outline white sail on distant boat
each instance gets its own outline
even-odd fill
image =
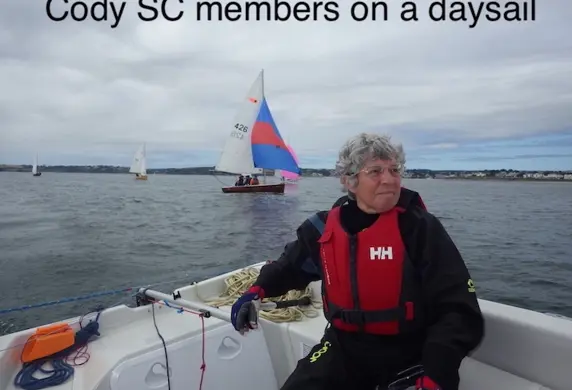
[[[215,171],[241,174],[252,174],[257,170],[254,165],[250,135],[252,130],[251,127],[255,122],[258,115],[263,97],[263,72],[261,71],[251,87],[246,97],[239,108],[233,122],[233,129],[230,135],[227,139],[218,163],[215,167]]]
[[[146,168],[146,145],[147,144],[143,143],[134,156],[132,164],[130,168],[129,173],[135,173],[135,180],[147,180],[148,178]]]
[[[42,174],[39,169],[38,162],[38,154],[36,154],[34,160],[34,162],[32,168],[32,172],[33,176],[37,177],[42,175]]]
[[[273,119],[264,91],[264,72],[262,69],[242,103],[232,123],[233,128],[227,139],[218,163],[215,167],[215,171],[238,174],[260,174],[266,169],[282,169],[294,172],[299,172],[299,167],[288,150]],[[221,188],[224,193],[264,192],[269,193],[284,193],[284,183],[274,184],[261,183],[256,185],[234,186]]]

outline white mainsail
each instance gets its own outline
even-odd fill
[[[139,174],[145,176],[147,172],[146,171],[146,144],[144,143],[137,151],[135,155],[131,166],[129,172]]]
[[[32,168],[32,174],[34,174],[34,175],[38,173],[38,155],[36,154]]]
[[[241,174],[262,173],[261,169],[255,168],[252,155],[251,136],[253,127],[257,118],[260,109],[260,105],[264,97],[264,75],[262,70],[252,85],[232,123],[232,128],[224,147],[218,163],[215,167],[215,171]]]

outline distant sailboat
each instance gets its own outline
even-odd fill
[[[33,176],[37,177],[42,175],[42,174],[39,169],[38,162],[38,155],[36,154],[32,168],[32,172]]]
[[[148,178],[146,168],[146,145],[144,142],[137,151],[135,155],[131,166],[129,172],[135,174],[135,180],[147,180]]]
[[[233,123],[233,128],[226,142],[218,163],[215,167],[215,171],[239,174],[258,174],[265,169],[278,169],[298,173],[300,169],[286,146],[274,121],[264,93],[264,71],[262,70],[252,85],[237,114]],[[262,192],[271,193],[284,193],[285,183],[271,184],[262,183],[257,185],[235,186],[221,188],[224,193]]]
[[[287,183],[293,183],[298,181],[300,176],[298,173],[291,172],[284,170],[277,170],[275,174],[276,176],[280,176],[282,181],[286,182]],[[287,145],[287,148],[297,164],[299,163],[297,156],[294,151],[292,147],[289,145]]]

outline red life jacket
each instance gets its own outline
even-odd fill
[[[325,317],[337,328],[349,331],[363,331],[376,334],[391,335],[419,330],[422,314],[419,275],[409,258],[399,228],[399,214],[406,211],[396,206],[390,211],[379,216],[372,226],[354,235],[349,235],[342,226],[340,220],[340,206],[330,209],[323,233],[319,241],[323,274],[322,289]]]

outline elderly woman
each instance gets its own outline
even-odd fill
[[[438,219],[427,211],[418,193],[401,187],[401,180],[405,159],[402,147],[391,143],[389,138],[372,134],[359,134],[344,145],[339,154],[337,169],[348,196],[338,200],[331,210],[319,212],[308,219],[297,229],[297,240],[288,244],[278,260],[263,266],[256,282],[233,306],[231,316],[234,327],[242,333],[257,326],[251,319],[258,299],[279,296],[293,289],[303,289],[312,281],[322,280],[324,311],[328,324],[322,339],[298,365],[281,390],[384,389],[408,368],[418,367],[415,389],[457,390],[459,385],[459,369],[462,359],[480,343],[484,329],[483,320],[470,275],[458,250]]]

